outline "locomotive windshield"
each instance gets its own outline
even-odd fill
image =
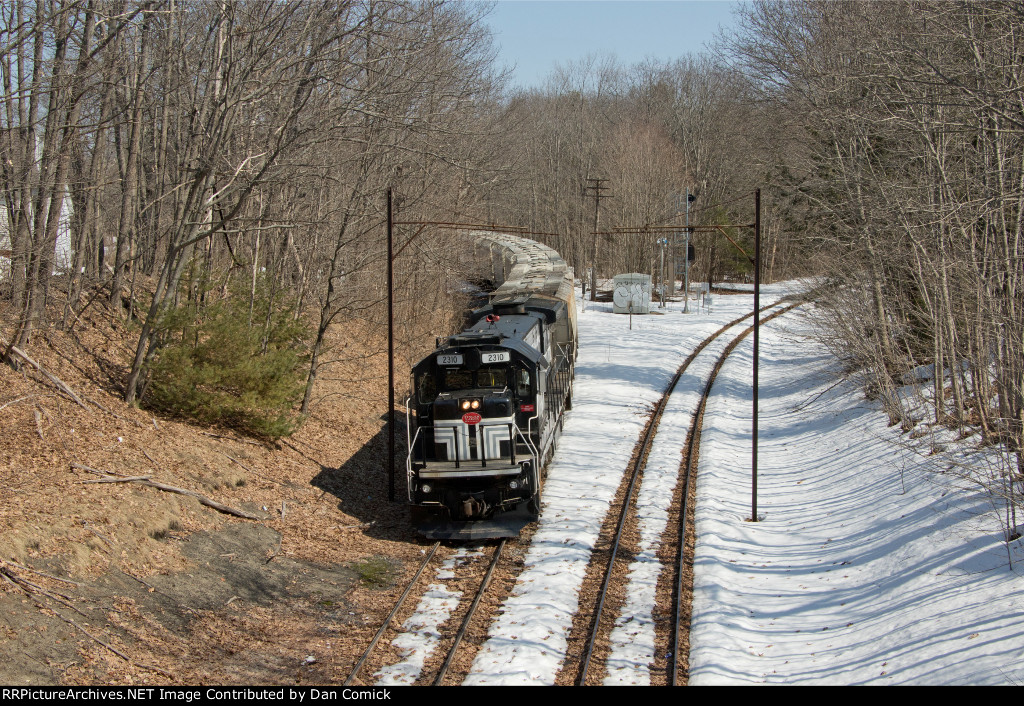
[[[439,391],[456,391],[476,389],[492,389],[503,390],[514,384],[518,397],[528,397],[531,393],[531,376],[529,371],[517,366],[511,370],[505,366],[484,366],[474,372],[461,368],[440,369],[439,381],[432,372],[422,372],[416,378],[416,396],[420,404],[427,404],[433,401]]]
[[[476,372],[463,369],[448,369],[444,371],[444,381],[445,389],[451,391],[469,389],[492,388],[504,389],[507,385],[507,369],[503,366],[488,366],[479,368]]]

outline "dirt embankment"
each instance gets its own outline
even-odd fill
[[[408,527],[403,504],[388,502],[385,461],[386,359],[366,354],[382,348],[379,334],[355,323],[338,326],[333,334],[334,357],[354,362],[332,366],[318,384],[316,408],[298,433],[276,445],[260,443],[224,430],[198,428],[125,405],[119,398],[133,341],[131,332],[110,324],[109,313],[94,307],[69,332],[49,331],[36,337],[28,353],[84,399],[84,409],[27,366],[20,371],[0,367],[0,684],[262,684],[332,682],[342,679],[380,621],[395,584],[422,551]],[[258,518],[250,521],[216,511],[194,498],[134,482],[95,482],[103,477],[87,469],[122,478],[140,476],[190,491]]]

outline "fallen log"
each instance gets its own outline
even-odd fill
[[[13,353],[33,367],[59,389],[67,395],[84,409],[89,409],[84,401],[67,385],[57,377],[43,368],[40,364],[35,361],[25,352],[14,346],[7,346],[0,340],[0,347],[7,348]]]
[[[116,477],[110,476],[82,481],[83,484],[102,483],[112,483],[131,482],[149,480],[153,477],[147,474],[146,476],[140,476]]]
[[[151,480],[149,476],[140,476],[128,477],[97,470],[77,463],[71,462],[73,467],[102,476],[105,482],[134,482],[168,492],[194,497],[202,504],[224,513],[246,519],[260,521],[261,517],[236,509],[213,500],[194,491]]]
[[[194,497],[202,504],[224,513],[250,520],[262,520],[259,516],[253,515],[240,510],[235,509],[212,500],[196,492],[148,480],[142,481],[134,481],[136,482],[168,492]]]

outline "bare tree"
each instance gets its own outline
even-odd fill
[[[96,19],[92,2],[13,2],[4,6],[0,36],[7,49],[0,64],[3,80],[3,140],[0,172],[12,246],[12,299],[21,312],[4,358],[10,361],[10,347],[26,345],[43,312],[53,270],[56,245],[65,211],[73,148],[81,127],[79,120],[93,60],[92,44]]]
[[[1022,468],[1022,375],[1021,210],[1024,198],[1021,50],[1016,39],[1023,12],[1018,4],[759,2],[748,8],[746,30],[730,44],[752,86],[801,130],[807,149],[787,163],[789,188],[798,193],[816,216],[822,244],[835,255],[831,293],[822,308],[829,333],[855,365],[866,365],[870,388],[882,395],[894,420],[913,426],[916,414],[900,405],[894,390],[911,369],[929,365],[934,422],[954,426],[976,422],[988,440],[1005,443]]]

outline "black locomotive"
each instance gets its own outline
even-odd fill
[[[570,408],[577,341],[571,271],[557,254],[542,244],[516,236],[477,235],[477,246],[488,251],[501,286],[493,294],[489,305],[472,312],[467,329],[440,342],[437,349],[414,367],[407,425],[409,448],[407,463],[408,499],[414,524],[420,533],[431,538],[468,539],[517,536],[521,528],[538,517],[544,467],[553,452],[566,410]]]

